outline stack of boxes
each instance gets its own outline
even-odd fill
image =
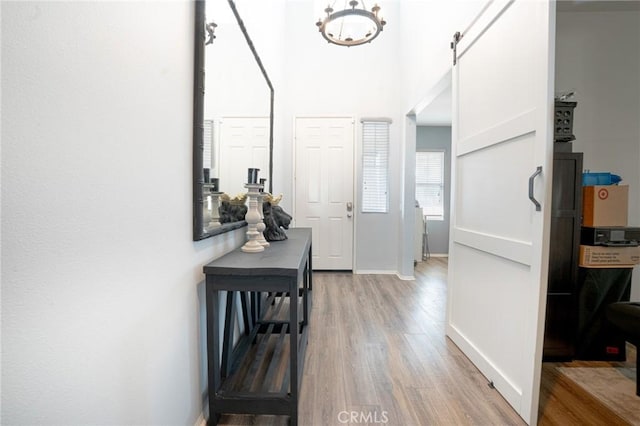
[[[611,228],[626,227],[628,223],[628,195],[629,189],[628,185],[596,185],[583,187],[583,217],[582,226],[592,228]],[[586,268],[631,268],[635,265],[640,264],[640,247],[632,241],[621,241],[606,245],[586,245],[583,240],[579,252],[579,266]]]
[[[578,324],[575,355],[576,359],[619,361],[624,361],[626,357],[625,340],[618,332],[610,327],[605,318],[605,307],[612,303],[629,300],[631,282],[632,268],[640,262],[640,248],[637,240],[632,240],[637,237],[638,228],[628,228],[628,195],[629,187],[625,185],[593,185],[583,187],[583,213],[581,243],[579,251],[578,298]]]

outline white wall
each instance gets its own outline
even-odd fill
[[[401,138],[404,120],[399,101],[401,67],[398,47],[400,42],[400,27],[397,2],[384,3],[384,15],[389,23],[379,37],[370,44],[349,48],[328,44],[319,33],[314,23],[313,2],[287,2],[285,74],[286,83],[280,92],[286,103],[284,112],[285,118],[283,139],[278,141],[284,147],[282,164],[286,175],[293,176],[293,129],[295,116],[353,116],[356,126],[356,229],[356,269],[360,271],[383,271],[396,272],[398,268],[398,235],[400,227],[401,179]],[[390,210],[388,214],[360,214],[361,160],[361,125],[359,120],[363,117],[390,117],[393,121],[390,130]],[[293,194],[292,185],[285,193]]]
[[[226,0],[207,1],[206,16],[208,21],[214,20],[217,24],[216,33],[216,38],[213,43],[205,46],[205,119],[209,119],[223,115],[265,116],[269,114],[270,91],[262,73]],[[245,2],[239,2],[238,9],[249,34],[257,49],[266,43],[264,38],[259,38],[259,34],[255,34],[260,25],[254,25],[257,19],[262,17],[255,9],[247,9]],[[247,102],[247,94],[253,94],[251,102]],[[263,48],[258,53],[263,57]]]
[[[403,30],[401,36],[400,48],[403,66],[402,71],[402,106],[406,113],[419,104],[432,89],[451,69],[453,56],[450,44],[456,31],[463,32],[478,14],[486,2],[477,0],[401,0],[400,5],[400,14]]]
[[[640,11],[618,11],[614,12],[559,12],[557,16],[556,67],[556,91],[575,90],[578,104],[575,110],[574,132],[576,136],[573,146],[574,151],[584,153],[584,168],[593,171],[610,171],[623,176],[623,183],[629,185],[629,226],[640,226],[640,21]],[[640,300],[640,269],[635,267],[632,290],[632,300]]]
[[[2,350],[2,424],[194,424],[201,413],[205,387],[203,343],[202,265],[240,244],[243,230],[197,243],[192,242],[191,160],[193,67],[193,2],[5,2],[2,6]]]
[[[415,139],[408,141],[407,136],[415,133],[407,131],[405,115],[411,111],[451,68],[451,52],[448,46],[454,32],[464,30],[482,7],[482,2],[458,0],[454,1],[403,0],[383,2],[383,12],[388,23],[379,37],[369,45],[347,48],[327,44],[312,24],[316,19],[312,1],[287,1],[284,95],[286,100],[282,144],[284,176],[293,176],[292,154],[293,148],[293,120],[296,115],[340,115],[355,116],[357,129],[356,182],[356,207],[360,202],[360,131],[359,117],[384,116],[392,118],[390,162],[390,213],[385,215],[357,213],[356,218],[356,270],[399,272],[400,276],[409,277],[413,269],[413,249],[414,197],[413,193],[415,160]],[[294,193],[292,188],[284,193]]]
[[[456,31],[464,32],[483,7],[485,1],[469,0],[403,0],[400,4],[400,19],[402,23],[401,42],[399,46],[402,66],[401,75],[400,107],[403,112],[413,114],[421,111],[425,106],[436,98],[449,83],[453,55],[450,47],[450,43]],[[414,202],[412,193],[415,182],[415,157],[412,153],[415,149],[416,128],[408,126],[402,136],[405,153],[401,180],[405,196],[403,202],[403,214],[401,222],[401,234],[405,240],[401,250],[402,255],[399,261],[399,270],[405,275],[413,269],[413,256],[412,252],[414,231]]]

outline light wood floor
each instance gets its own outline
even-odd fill
[[[635,367],[636,349],[633,345],[627,344],[627,362],[582,361],[543,363],[539,416],[539,425],[554,425],[563,426],[568,424],[581,425],[630,425],[624,418],[637,418],[637,411],[635,416],[630,416],[624,411],[637,410],[637,405],[635,394],[631,394],[634,403],[627,407],[622,404],[615,404],[623,407],[617,412],[613,411],[604,403],[577,385],[570,379],[558,372],[557,367],[587,367],[595,369],[614,366]],[[595,372],[590,379],[591,384],[606,390],[611,389],[611,384],[604,382]],[[635,386],[631,386],[631,392],[635,391]]]
[[[447,272],[446,259],[432,258],[417,265],[415,281],[403,281],[392,275],[354,275],[350,273],[314,273],[313,302],[309,340],[299,405],[299,424],[313,426],[349,424],[426,425],[524,425],[523,421],[495,389],[489,387],[486,379],[445,335],[446,284]],[[580,393],[571,382],[555,376],[544,368],[541,401],[541,424],[556,425],[574,425],[625,424],[610,411],[597,409],[597,402]],[[287,417],[224,415],[219,423],[226,425],[287,425]],[[345,421],[355,415],[354,422]]]

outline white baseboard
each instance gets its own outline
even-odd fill
[[[355,269],[354,274],[360,274],[381,275],[388,275],[397,274],[397,271],[389,270],[356,270]]]
[[[207,426],[207,422],[204,416],[204,413],[201,413],[194,425],[195,426]]]
[[[396,272],[396,276],[401,280],[408,281],[415,280],[415,276],[402,275],[397,273]]]
[[[356,270],[352,273],[357,274],[382,275],[396,275],[399,279],[404,280],[415,280],[415,277],[413,276],[402,275],[397,272],[399,271],[385,270]]]
[[[432,253],[431,252],[430,257],[439,258],[445,258],[449,257],[448,254],[449,253]]]

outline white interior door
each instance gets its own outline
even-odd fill
[[[447,333],[528,424],[536,424],[537,416],[546,297],[552,160],[553,56],[555,9],[548,1],[498,1],[494,0],[465,33],[457,46],[457,63],[453,70],[453,195],[449,275]],[[541,205],[540,212],[529,198],[528,183],[539,165],[542,173],[532,179],[534,196]]]
[[[268,178],[269,156],[269,117],[223,117],[220,122],[219,148],[220,152],[219,158],[223,159],[218,166],[219,170],[220,190],[225,192],[232,196],[247,191],[244,185],[248,179],[248,168],[260,168],[259,178]]]
[[[296,227],[312,227],[313,259],[313,268],[321,270],[351,270],[353,266],[353,216],[355,209],[353,205],[354,183],[354,120],[350,118],[295,118],[295,197],[294,216]]]

